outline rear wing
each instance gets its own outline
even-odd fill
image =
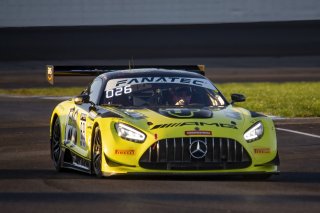
[[[56,76],[97,76],[104,73],[109,72],[120,70],[129,70],[128,66],[59,66],[47,65],[46,68],[47,66],[46,74],[48,82],[53,85],[54,84],[54,80]],[[151,65],[142,65],[138,66],[134,66],[134,69],[145,68],[158,68],[176,70],[181,70],[199,73],[199,74],[204,75],[205,65]]]

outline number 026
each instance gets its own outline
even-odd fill
[[[132,89],[129,85],[124,87],[119,87],[109,90],[106,91],[106,98],[112,98],[114,96],[119,96],[123,94],[128,94],[132,92]]]

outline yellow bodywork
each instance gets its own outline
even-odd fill
[[[63,151],[67,149],[84,160],[91,161],[91,153],[94,128],[99,126],[101,133],[103,155],[101,169],[104,175],[109,175],[127,173],[146,173],[191,174],[228,173],[250,173],[252,172],[273,173],[277,172],[277,166],[268,163],[275,159],[277,154],[277,145],[275,128],[272,120],[267,117],[252,117],[249,111],[229,105],[221,109],[212,109],[213,113],[213,118],[173,118],[162,115],[157,112],[147,108],[139,109],[122,109],[115,107],[99,107],[98,112],[112,112],[120,116],[117,117],[104,117],[99,113],[86,111],[84,106],[75,104],[73,100],[69,100],[61,103],[53,110],[51,121],[51,131],[55,119],[59,116],[61,131],[61,143]],[[185,131],[191,131],[196,129],[202,131],[209,131],[213,134],[209,136],[195,136],[198,137],[207,137],[230,138],[239,142],[247,151],[253,163],[249,167],[241,169],[197,170],[153,170],[140,167],[139,160],[149,147],[159,140],[169,138],[179,138],[194,137],[194,136],[186,135]],[[142,143],[138,143],[126,140],[118,136],[114,125],[119,122],[129,125],[137,129],[146,134],[146,140]],[[258,121],[262,122],[264,129],[263,136],[258,140],[251,142],[247,142],[244,138],[245,131]],[[66,127],[68,122],[76,128],[76,137],[73,138],[73,143],[65,143],[66,134]],[[151,129],[157,125],[183,122],[184,125],[162,128]],[[236,128],[231,128],[227,125],[199,125],[216,123],[221,124],[229,124],[233,121],[235,124]],[[227,115],[231,113],[236,113],[241,116],[236,119]],[[143,117],[137,118],[129,114],[136,113],[143,115]],[[107,162],[106,157],[114,163],[110,166]]]

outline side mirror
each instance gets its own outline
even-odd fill
[[[83,95],[76,96],[74,99],[74,103],[78,105],[80,105],[84,103],[89,103],[89,95],[85,94],[81,94]]]
[[[231,104],[235,103],[236,102],[244,102],[246,99],[244,95],[240,94],[231,94],[231,100],[232,100]]]

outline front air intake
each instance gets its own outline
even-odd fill
[[[139,163],[142,168],[158,170],[211,170],[234,169],[238,169],[245,168],[251,165],[251,159],[248,153],[240,143],[232,139],[224,138],[213,138],[209,137],[205,138],[197,138],[174,138],[159,140],[147,149],[140,159]]]

